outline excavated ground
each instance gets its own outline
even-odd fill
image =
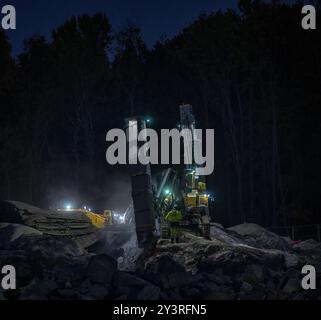
[[[16,267],[18,288],[14,291],[0,291],[0,299],[20,299],[25,300],[38,299],[158,299],[321,299],[319,280],[316,290],[303,290],[301,286],[301,270],[303,265],[312,264],[317,269],[317,279],[320,279],[321,263],[321,244],[312,240],[293,244],[290,239],[278,236],[255,224],[243,224],[227,229],[217,224],[211,227],[211,241],[185,233],[181,243],[173,244],[166,240],[159,240],[154,251],[135,271],[131,271],[139,253],[135,245],[131,230],[122,230],[123,235],[117,235],[117,230],[114,230],[114,237],[110,234],[105,245],[98,248],[97,253],[91,253],[72,240],[59,236],[45,235],[34,229],[18,224],[0,223],[0,266],[10,264]]]

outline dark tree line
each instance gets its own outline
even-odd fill
[[[14,60],[10,53],[10,45],[4,33],[0,31],[0,88],[1,120],[0,141],[1,146],[0,179],[1,198],[20,200],[44,206],[55,205],[51,201],[72,192],[99,205],[110,186],[117,183],[113,169],[105,161],[106,142],[105,135],[109,128],[122,127],[124,118],[136,114],[153,115],[155,128],[173,128],[178,122],[178,105],[182,102],[191,103],[194,107],[200,128],[215,128],[215,173],[208,178],[209,188],[215,195],[214,220],[230,225],[246,221],[258,222],[267,226],[320,222],[319,214],[321,194],[320,190],[321,136],[320,116],[321,96],[321,52],[320,29],[305,32],[301,27],[301,4],[290,6],[273,1],[270,5],[257,1],[242,0],[237,11],[216,12],[202,15],[175,38],[157,42],[152,49],[147,47],[137,26],[130,25],[117,33],[113,31],[108,19],[104,14],[74,17],[55,29],[50,40],[37,36],[25,41],[24,52]]]

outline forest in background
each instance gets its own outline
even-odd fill
[[[154,128],[174,128],[179,120],[178,106],[183,102],[192,104],[196,115],[198,128],[215,128],[215,172],[208,178],[209,190],[215,197],[213,220],[229,225],[247,221],[259,223],[265,226],[320,223],[321,133],[320,117],[321,95],[321,44],[320,29],[306,31],[301,28],[301,4],[290,6],[274,1],[268,5],[260,1],[241,0],[237,12],[231,10],[204,14],[173,38],[160,40],[151,48],[147,48],[138,26],[128,25],[120,31],[113,30],[106,15],[102,13],[73,17],[53,30],[51,39],[36,35],[25,41],[23,53],[16,58],[12,57],[10,44],[4,32],[0,31],[0,159],[0,198],[18,200],[44,207],[56,206],[60,199],[75,198],[98,208],[108,203],[129,201],[130,192],[125,171],[121,168],[113,168],[105,162],[106,145],[105,136],[109,129],[122,127],[125,118],[131,115],[144,114],[152,115]]]

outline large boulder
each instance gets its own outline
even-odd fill
[[[39,231],[33,228],[26,226],[18,224],[8,223],[0,223],[0,249],[2,248],[6,248],[13,242],[18,239],[22,236],[38,236],[43,234]]]
[[[77,286],[81,284],[86,277],[86,274],[89,257],[84,256],[80,257],[72,258],[65,263],[52,268],[48,273],[50,277],[55,279],[56,282],[63,285],[67,283]]]
[[[320,255],[321,253],[321,243],[311,239],[307,240],[298,242],[293,245],[293,249],[299,253],[304,254],[312,255],[313,254]]]
[[[160,288],[154,285],[150,284],[146,286],[137,294],[136,299],[139,300],[158,300],[161,292]]]
[[[87,271],[87,276],[93,283],[102,284],[109,284],[112,280],[117,270],[117,261],[113,258],[110,256],[103,254],[99,255],[96,255],[91,258],[88,264]]]
[[[70,239],[60,236],[41,235],[27,236],[23,235],[11,243],[7,248],[9,250],[22,250],[27,252],[28,254],[39,258],[48,259],[48,261],[54,261],[63,257],[67,259],[69,258],[83,255],[85,253],[84,249],[79,246],[76,242]]]
[[[40,235],[26,236],[24,235],[9,244],[5,251],[0,251],[0,262],[2,260],[7,263],[15,266],[17,270],[18,285],[24,285],[30,281],[32,277],[36,276],[40,278],[50,275],[54,270],[58,270],[72,264],[75,259],[81,259],[85,254],[84,250],[72,240],[61,237],[56,237],[45,235]],[[61,274],[56,272],[55,277]]]
[[[159,298],[161,291],[159,287],[132,273],[122,272],[118,272],[117,276],[113,283],[114,287],[117,288],[118,294],[122,299],[126,297],[127,299],[150,300],[155,300]]]
[[[233,232],[240,236],[242,236],[244,241],[251,245],[262,248],[267,249],[291,250],[291,247],[289,243],[285,238],[274,233],[256,224],[250,223],[246,223],[238,225],[228,228],[228,230]]]
[[[35,278],[30,284],[26,286],[21,289],[20,297],[18,297],[22,300],[47,300],[49,299],[51,294],[58,288],[57,284],[52,280],[41,280],[37,278]]]
[[[145,266],[146,273],[147,272],[156,274],[165,274],[176,273],[185,272],[185,270],[184,266],[176,261],[175,260],[171,255],[167,254],[163,253],[165,254],[158,255],[148,260]]]
[[[3,222],[20,224],[24,224],[28,225],[27,221],[33,218],[40,217],[45,214],[49,214],[49,212],[45,210],[36,207],[22,202],[16,201],[0,201],[0,221]]]

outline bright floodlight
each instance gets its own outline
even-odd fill
[[[170,190],[169,189],[165,189],[164,193],[167,195],[171,194],[170,193]]]
[[[69,210],[73,207],[69,204],[66,204],[65,208],[68,210]]]

